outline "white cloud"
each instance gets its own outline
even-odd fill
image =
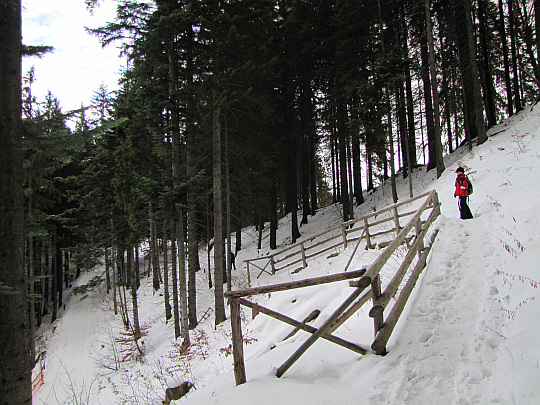
[[[96,28],[114,20],[116,11],[116,2],[109,0],[102,1],[100,7],[96,8],[93,15],[88,12],[83,0],[22,0],[23,43],[27,45],[46,45],[55,47],[54,53],[45,55],[42,59],[26,57],[23,61],[23,76],[34,65],[36,81],[33,87],[33,92],[41,102],[49,90],[58,98],[63,111],[79,108],[82,104],[87,105],[102,82],[111,90],[116,89],[120,71],[125,62],[119,55],[119,50],[112,45],[103,49],[97,38],[87,33],[85,27]]]

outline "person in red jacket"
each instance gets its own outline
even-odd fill
[[[454,197],[458,197],[458,206],[460,211],[460,215],[461,219],[472,219],[473,217],[472,213],[468,205],[469,189],[469,185],[470,181],[467,177],[463,168],[461,166],[456,170],[457,176],[455,184],[456,188],[454,193]]]

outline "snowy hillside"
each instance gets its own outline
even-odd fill
[[[414,173],[414,194],[436,189],[441,203],[441,214],[435,225],[439,232],[426,267],[389,343],[389,353],[383,357],[372,354],[361,356],[326,341],[318,341],[278,380],[276,370],[308,336],[303,331],[284,341],[292,328],[259,314],[253,321],[247,310],[242,328],[249,344],[244,345],[247,384],[235,387],[230,350],[230,326],[227,322],[215,328],[213,324],[212,293],[208,288],[206,254],[201,254],[198,306],[199,317],[207,316],[191,335],[192,346],[187,354],[181,355],[179,346],[174,344],[173,324],[165,324],[163,296],[152,293],[152,280],[144,280],[140,290],[140,318],[146,332],[139,344],[144,355],[122,338],[122,321],[113,315],[111,298],[101,289],[81,300],[79,296],[66,296],[66,308],[53,326],[43,327],[40,345],[46,353],[45,384],[34,397],[34,404],[160,404],[167,386],[173,387],[188,379],[196,388],[176,402],[189,405],[228,404],[455,404],[540,404],[540,302],[538,285],[540,273],[540,108],[528,109],[490,131],[489,141],[470,152],[462,149],[445,159],[446,170],[439,179],[422,169]],[[351,291],[347,282],[264,295],[264,305],[301,320],[316,308],[322,314],[312,325],[318,328]],[[296,275],[288,271],[252,279],[252,286],[303,279],[342,271],[351,253],[350,248],[331,258],[323,257],[309,262],[309,266]],[[460,221],[457,202],[453,197],[455,170],[459,165],[465,167],[476,188],[470,202],[475,219]],[[337,335],[368,347],[373,339],[373,322],[367,315],[368,305],[336,331]],[[256,250],[256,231],[252,228],[244,230],[243,247],[236,260],[238,269],[234,272],[234,289],[248,287],[244,260],[269,253],[267,239],[263,251]],[[335,205],[320,210],[301,230],[303,239],[340,223],[339,207]],[[387,186],[368,196],[356,213],[357,217],[392,204],[390,190]],[[289,227],[286,219],[280,223],[279,244],[284,248],[289,242]],[[408,198],[408,184],[399,179],[398,192],[400,200]],[[368,264],[378,252],[369,250],[358,261]],[[76,283],[83,284],[103,271],[97,268]]]

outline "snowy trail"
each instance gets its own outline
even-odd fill
[[[442,222],[446,222],[433,249],[432,258],[422,282],[422,288],[398,345],[386,361],[395,362],[403,369],[402,379],[396,392],[395,400],[399,403],[430,403],[430,386],[439,387],[439,399],[446,403],[478,403],[484,394],[480,388],[482,380],[491,376],[487,362],[494,362],[493,349],[497,347],[497,340],[484,324],[485,312],[493,308],[485,281],[491,277],[493,270],[490,258],[494,250],[492,241],[486,237],[486,225],[481,217],[468,222],[457,219],[446,220],[442,217]],[[486,264],[483,268],[471,268],[467,262],[475,260],[474,255]],[[455,347],[446,337],[457,333],[460,337],[459,342]]]
[[[37,404],[56,404],[71,403],[77,398],[82,401],[89,400],[98,387],[96,386],[97,376],[95,372],[96,368],[96,354],[104,347],[102,342],[105,326],[110,320],[110,314],[102,296],[98,294],[93,294],[82,300],[80,296],[68,295],[66,303],[72,309],[62,314],[53,329],[46,356],[45,383],[33,400]],[[90,273],[77,282],[81,283],[94,274]],[[89,374],[87,370],[93,370]],[[82,352],[86,356],[81,356]]]

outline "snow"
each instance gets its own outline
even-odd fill
[[[136,348],[119,342],[123,329],[120,317],[113,314],[111,299],[101,287],[83,299],[66,293],[66,306],[56,323],[42,327],[39,344],[46,353],[45,385],[35,394],[35,404],[160,404],[166,389],[189,379],[196,388],[175,402],[189,405],[266,404],[533,404],[540,403],[540,301],[538,297],[540,246],[540,107],[528,108],[490,131],[489,141],[469,152],[464,148],[445,158],[446,172],[439,178],[421,168],[414,173],[414,194],[435,189],[441,202],[441,215],[433,226],[439,230],[426,266],[388,345],[388,354],[383,357],[371,353],[361,356],[320,338],[280,379],[275,376],[277,369],[309,336],[301,331],[283,341],[293,328],[261,314],[252,320],[250,311],[244,308],[243,330],[247,383],[236,388],[230,352],[231,336],[229,321],[215,328],[212,310],[191,335],[192,347],[188,355],[179,355],[179,340],[175,346],[172,322],[165,325],[163,297],[152,292],[152,279],[145,279],[139,291],[141,321],[147,333],[139,343],[145,355],[135,359]],[[316,308],[322,313],[311,325],[318,328],[352,291],[347,281],[256,297],[259,303],[301,321]],[[274,275],[252,275],[252,286],[278,283],[341,272],[351,255],[353,246],[336,251],[339,256],[311,259],[307,268],[296,274],[287,269]],[[336,331],[336,335],[368,348],[373,340],[373,321],[367,316],[371,301]],[[257,252],[255,229],[244,229],[242,250],[237,255],[233,289],[248,287],[245,260],[268,254],[268,236],[265,232],[265,248]],[[476,189],[469,200],[475,219],[462,221],[453,195],[455,167],[465,166]],[[339,223],[339,207],[335,205],[320,210],[301,230],[303,240]],[[200,253],[202,269],[197,282],[199,318],[213,305],[212,291],[208,290],[206,251]],[[389,184],[366,196],[366,203],[357,208],[356,218],[392,204]],[[281,247],[290,245],[288,217],[280,222],[278,239]],[[381,250],[362,250],[352,266],[371,263]],[[408,183],[400,179],[397,192],[402,201],[408,197]],[[78,286],[103,272],[99,267],[76,281]]]

